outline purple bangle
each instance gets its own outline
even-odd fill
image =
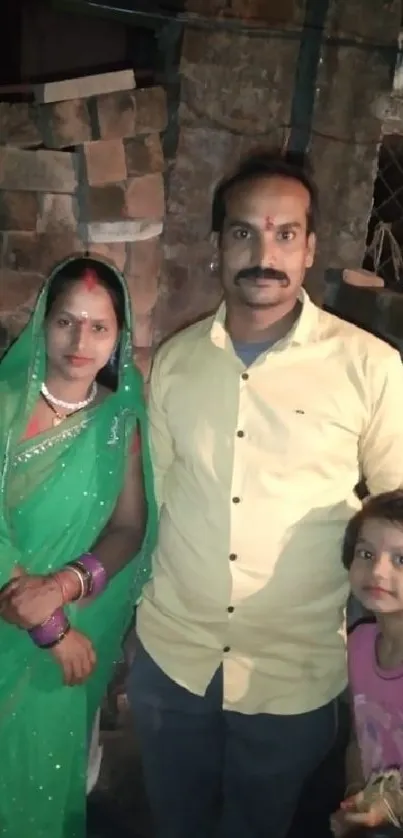
[[[79,558],[77,562],[78,566],[82,566],[86,573],[90,574],[91,580],[87,597],[90,598],[99,596],[107,586],[108,582],[108,579],[106,571],[103,565],[95,555],[91,553],[86,553]]]
[[[70,629],[70,624],[62,608],[58,608],[44,623],[28,631],[28,633],[35,645],[41,648],[51,648],[59,643],[67,634]]]

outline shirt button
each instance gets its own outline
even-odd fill
[[[229,614],[230,613],[233,613],[235,609],[234,608],[233,606],[229,606],[227,610]]]
[[[223,648],[223,652],[225,653],[228,653],[230,650],[230,646],[226,646]]]
[[[232,501],[234,504],[238,504],[240,502],[240,498],[238,497],[234,497],[233,496]]]
[[[233,553],[232,552],[229,556],[229,560],[232,561],[238,560],[236,559],[238,558],[237,554]]]
[[[243,372],[245,373],[242,373],[241,378],[244,380],[248,380],[249,378],[249,374],[247,372]]]
[[[240,430],[238,430],[237,433],[237,437],[241,438],[245,436],[245,435],[244,431]]]

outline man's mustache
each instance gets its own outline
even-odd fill
[[[261,279],[274,280],[280,282],[285,287],[290,284],[290,279],[286,273],[272,268],[262,268],[258,266],[244,269],[237,273],[234,280],[235,284],[239,284],[240,282],[249,280],[254,281]]]

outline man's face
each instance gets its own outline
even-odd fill
[[[296,180],[279,176],[273,176],[250,181],[233,187],[226,200],[226,214],[220,246],[221,277],[227,299],[249,308],[262,309],[284,305],[297,299],[307,269],[313,264],[316,240],[314,233],[307,235],[307,216],[310,206],[310,196],[306,188]]]

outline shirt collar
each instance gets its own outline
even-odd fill
[[[314,331],[318,318],[318,308],[310,299],[306,291],[301,288],[298,299],[302,302],[302,309],[298,319],[287,336],[281,342],[284,348],[291,345],[303,345],[309,342],[313,337]],[[233,345],[225,327],[226,309],[224,301],[219,307],[212,321],[210,336],[212,342],[219,348],[226,349]]]

